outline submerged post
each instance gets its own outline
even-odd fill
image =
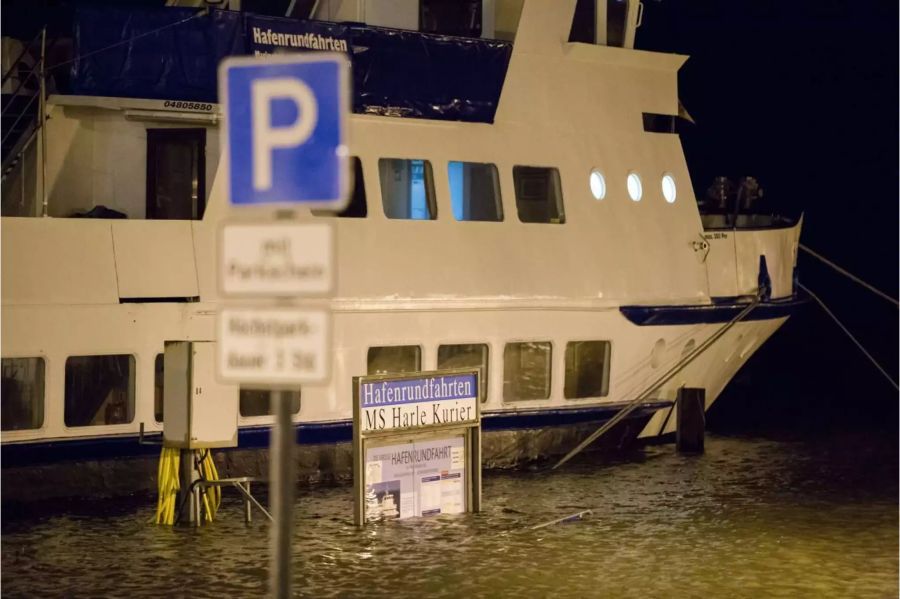
[[[677,399],[676,444],[677,451],[684,453],[703,453],[704,449],[705,419],[705,388],[691,388],[683,387],[678,390]]]
[[[271,553],[274,557],[271,563],[270,580],[270,589],[273,596],[279,598],[287,598],[291,596],[291,551],[292,513],[294,498],[295,479],[294,472],[294,444],[290,396],[282,391],[272,391],[272,408],[276,415],[276,422],[272,431],[270,447],[270,508],[275,521],[270,530]]]

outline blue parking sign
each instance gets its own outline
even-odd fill
[[[223,107],[225,150],[230,171],[228,191],[231,205],[297,204],[340,210],[347,204],[349,192],[348,152],[346,142],[349,107],[349,62],[343,54],[319,52],[276,56],[228,58],[219,67],[219,97]]]

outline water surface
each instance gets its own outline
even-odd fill
[[[653,447],[603,463],[590,456],[559,472],[485,473],[482,514],[380,524],[359,532],[352,525],[352,489],[348,486],[302,489],[296,507],[294,582],[298,596],[319,597],[843,597],[897,597],[898,582],[897,446],[894,437],[850,436],[795,440],[708,436],[705,456],[679,456],[672,446]],[[3,514],[2,587],[4,597],[56,597],[263,596],[266,590],[268,525],[260,518],[245,526],[237,494],[227,492],[218,521],[200,530],[150,525],[155,509],[152,498],[74,505],[56,504],[52,513],[22,515],[7,508]],[[583,521],[531,531],[530,526],[587,508],[594,513]]]

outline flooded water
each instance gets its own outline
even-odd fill
[[[705,456],[679,456],[672,446],[651,447],[600,465],[587,458],[559,472],[485,473],[482,514],[380,524],[359,532],[352,525],[352,488],[345,486],[301,490],[296,507],[294,582],[298,597],[350,597],[896,597],[898,588],[897,439],[858,435],[814,440],[782,440],[708,436]],[[245,526],[237,494],[227,492],[217,522],[200,530],[150,525],[155,509],[152,499],[96,503],[87,508],[61,505],[54,514],[24,516],[4,512],[2,544],[2,589],[4,597],[66,597],[261,596],[266,591],[268,524],[260,518]],[[534,530],[530,526],[587,508],[594,513],[581,521]]]

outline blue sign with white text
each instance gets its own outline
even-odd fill
[[[344,55],[315,53],[255,58],[234,58],[224,61],[220,68],[219,82],[225,120],[226,143],[230,169],[229,195],[231,205],[302,204],[339,210],[346,204],[349,186],[347,149],[345,140],[347,115],[349,111],[349,63]]]

